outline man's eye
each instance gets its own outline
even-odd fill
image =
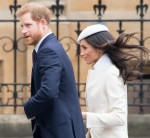
[[[27,24],[26,27],[30,27],[31,25],[32,24]]]

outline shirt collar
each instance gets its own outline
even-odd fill
[[[49,32],[42,37],[40,41],[39,41],[35,47],[36,54],[38,51],[39,47],[42,42],[48,35],[52,34],[51,30],[50,32]]]
[[[105,54],[93,65],[93,69],[100,69],[108,67],[106,66],[112,65],[112,62],[108,55],[109,54]]]

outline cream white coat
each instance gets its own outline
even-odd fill
[[[114,65],[113,64],[107,54],[104,54],[98,61],[94,66],[94,69],[89,69],[88,74],[86,86],[86,99],[88,112],[87,113],[87,119],[86,123],[87,127],[89,130],[92,138],[128,138],[127,123],[127,88],[126,84],[125,86],[121,77],[119,77],[119,72],[118,68]]]

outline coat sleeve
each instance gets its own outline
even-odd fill
[[[34,80],[36,81],[40,81],[40,88],[36,93],[35,95],[28,99],[28,100],[24,105],[24,109],[26,114],[28,118],[31,118],[33,116],[39,116],[40,114],[44,114],[44,113],[54,100],[58,97],[59,91],[60,78],[62,69],[62,65],[61,61],[58,56],[56,52],[50,49],[45,49],[41,51],[40,52],[37,59],[38,65],[38,69],[40,77],[39,76],[40,80]]]
[[[121,126],[126,125],[127,121],[127,92],[126,85],[123,84],[122,78],[119,77],[114,74],[110,74],[112,75],[109,75],[106,81],[106,93],[108,100],[108,112],[102,113],[97,113],[87,112],[87,128],[100,127],[104,127]],[[97,107],[98,109],[98,104]]]

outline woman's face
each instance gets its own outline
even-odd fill
[[[96,63],[99,58],[103,55],[103,51],[98,49],[96,49],[91,45],[84,39],[83,38],[80,42],[80,47],[81,51],[80,56],[84,59],[87,64],[91,64]]]

